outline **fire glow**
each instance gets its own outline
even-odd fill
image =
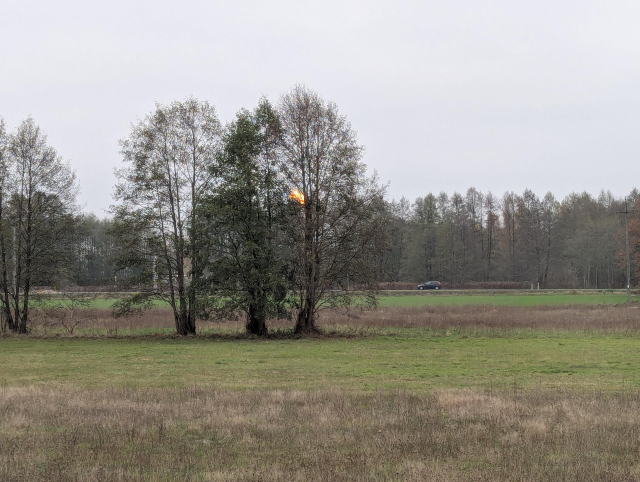
[[[289,195],[289,199],[293,200],[297,202],[302,205],[304,205],[305,201],[304,196],[298,189],[293,189]]]

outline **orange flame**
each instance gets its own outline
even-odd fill
[[[299,204],[304,205],[305,201],[304,194],[299,191],[298,189],[293,189],[289,195],[289,199],[293,200],[298,202]]]

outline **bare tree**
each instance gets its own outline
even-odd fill
[[[29,316],[29,305],[32,285],[36,282],[50,283],[69,274],[72,263],[70,255],[77,237],[79,224],[76,201],[78,190],[75,174],[52,147],[47,142],[47,137],[32,119],[28,117],[8,139],[8,153],[0,166],[0,254],[2,293],[6,319],[10,329],[19,333],[26,333]]]
[[[141,291],[134,296],[124,300],[118,307],[118,312],[127,313],[134,306],[148,306],[153,299],[166,300],[173,309],[176,331],[180,335],[195,334],[195,320],[198,309],[195,287],[191,282],[193,254],[198,251],[198,241],[195,231],[195,207],[214,181],[212,169],[220,147],[221,126],[213,106],[191,97],[182,102],[175,102],[167,106],[156,104],[156,110],[132,128],[130,136],[121,142],[123,160],[128,166],[117,171],[118,182],[114,196],[118,204],[111,208],[115,215],[113,232],[119,244],[117,265],[130,284],[136,285]]]
[[[382,254],[386,220],[383,197],[384,191],[375,177],[368,179],[365,175],[366,168],[362,161],[363,148],[358,144],[355,132],[345,117],[339,114],[336,104],[324,100],[316,93],[299,84],[281,98],[278,108],[283,130],[281,169],[291,189],[298,190],[300,194],[294,202],[300,202],[298,221],[299,241],[295,250],[299,306],[296,325],[296,332],[310,332],[316,330],[315,322],[318,311],[327,306],[361,304],[368,305],[375,304],[376,267]],[[364,289],[366,294],[356,294],[348,289],[351,284]]]
[[[468,238],[469,252],[469,273],[472,279],[482,279],[486,282],[486,274],[484,268],[484,259],[486,255],[485,234],[486,227],[483,207],[485,198],[483,193],[473,187],[468,189],[465,198],[465,202],[469,228]]]
[[[492,265],[498,245],[498,234],[500,227],[499,215],[500,205],[500,200],[489,191],[485,197],[484,202],[484,207],[486,219],[486,258],[486,273],[485,277],[488,281],[492,279]]]
[[[508,252],[508,260],[511,270],[510,277],[515,282],[517,269],[516,263],[517,223],[516,216],[518,200],[518,196],[512,192],[506,192],[502,199],[502,208],[503,224],[506,231]]]
[[[453,224],[456,233],[452,240],[455,246],[452,250],[454,271],[455,274],[453,280],[463,285],[469,279],[468,271],[470,244],[470,230],[467,207],[461,194],[454,192],[451,198],[451,212]]]
[[[403,268],[403,259],[406,254],[406,250],[409,244],[409,230],[410,220],[412,213],[411,203],[405,196],[398,201],[393,200],[387,203],[389,222],[387,228],[387,237],[389,244],[389,249],[381,261],[382,267],[384,273],[385,281],[400,281],[405,274]]]
[[[431,193],[423,198],[418,197],[413,206],[413,210],[411,220],[411,229],[409,233],[409,246],[407,252],[407,264],[411,269],[412,278],[420,280],[422,282],[433,279],[434,274],[438,274],[435,268],[437,225],[439,221],[437,207],[437,200]]]
[[[95,294],[90,294],[75,292],[64,292],[52,298],[43,299],[39,304],[39,310],[44,318],[51,321],[54,325],[63,328],[68,334],[73,335],[76,329],[96,319],[97,318],[96,311],[93,307],[95,301],[97,297]]]
[[[555,232],[558,216],[559,204],[551,192],[547,192],[541,203],[541,208],[540,221],[542,234],[541,239],[543,256],[538,271],[538,279],[544,289],[547,287],[548,277],[551,264],[552,254],[552,248],[555,248],[554,244]]]

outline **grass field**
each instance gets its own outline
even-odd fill
[[[475,304],[440,304],[388,306],[373,312],[357,313],[326,312],[321,323],[328,335],[314,338],[293,337],[286,328],[291,322],[272,323],[273,338],[262,340],[242,336],[242,324],[201,325],[201,336],[183,339],[172,337],[170,310],[156,309],[111,336],[105,318],[71,336],[45,330],[32,337],[0,336],[0,481],[42,481],[328,481],[367,480],[429,481],[640,481],[640,306],[603,303]],[[420,295],[392,297],[414,299],[485,299],[485,295]],[[594,295],[509,295],[513,301],[551,296],[594,297]]]
[[[378,389],[404,389],[423,391],[435,388],[471,388],[480,389],[509,387],[515,384],[527,388],[552,388],[588,390],[617,390],[623,387],[640,389],[640,334],[602,334],[588,335],[570,332],[522,331],[498,334],[463,331],[449,333],[426,330],[401,330],[393,336],[377,335],[355,338],[260,340],[230,340],[154,338],[140,339],[0,339],[0,383],[10,386],[137,387],[181,387],[194,385],[221,389],[298,390],[315,390],[330,387],[354,391],[374,391]]]
[[[509,306],[544,306],[598,304],[620,304],[626,302],[628,296],[621,290],[594,290],[590,291],[564,290],[555,291],[499,290],[446,291],[389,291],[381,292],[379,299],[379,305],[383,307],[455,306],[482,305]],[[93,308],[100,309],[110,309],[117,298],[113,298],[106,295],[99,295],[92,303]],[[156,301],[152,304],[158,308],[167,307],[168,303]],[[632,297],[632,301],[640,301],[640,296],[635,293]]]
[[[528,293],[517,292],[512,294],[496,292],[490,294],[484,294],[480,292],[474,294],[442,291],[437,293],[432,292],[417,294],[407,294],[396,296],[380,296],[380,306],[387,307],[450,306],[486,305],[505,306],[548,306],[594,304],[619,304],[627,302],[627,296],[618,292],[607,293],[603,292],[597,292],[591,293],[579,292],[575,294],[562,292],[558,293],[543,292],[539,293],[534,292]],[[633,295],[631,300],[636,301],[640,299],[637,295]]]

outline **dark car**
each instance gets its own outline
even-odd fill
[[[419,285],[416,287],[420,290],[430,289],[434,289],[438,290],[442,289],[442,284],[438,281],[429,281],[427,282]]]

